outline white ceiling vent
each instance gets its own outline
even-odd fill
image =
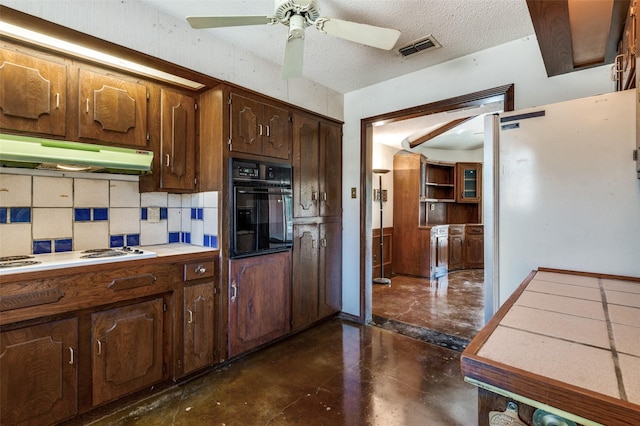
[[[440,48],[441,44],[431,35],[422,38],[414,41],[405,46],[398,49],[400,54],[405,57],[421,52],[428,50]]]

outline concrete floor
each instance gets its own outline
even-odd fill
[[[401,425],[477,425],[477,389],[462,380],[459,361],[460,352],[437,346],[377,327],[364,326],[338,319],[333,319],[186,383],[173,386],[152,397],[92,423],[96,425],[380,425],[388,426]]]
[[[374,285],[372,291],[372,311],[374,322],[382,327],[432,343],[458,350],[462,350],[484,325],[484,269],[471,269],[451,272],[440,279],[431,280],[423,278],[397,275],[391,279],[391,286],[381,285]]]

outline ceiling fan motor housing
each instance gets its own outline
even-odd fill
[[[279,21],[281,23],[285,25],[289,25],[291,17],[297,15],[304,18],[304,27],[306,27],[314,24],[316,20],[320,17],[320,12],[315,0],[276,0],[276,5],[275,16]]]

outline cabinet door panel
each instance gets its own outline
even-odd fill
[[[184,316],[185,314],[184,335],[184,372],[187,373],[214,363],[213,348],[214,350],[214,302],[213,283],[207,283],[186,287],[184,301],[185,305]]]
[[[65,65],[41,59],[25,54],[0,48],[0,128],[64,136],[66,132],[66,91],[67,69]]]
[[[54,423],[74,415],[77,410],[77,319],[73,318],[0,333],[0,369],[2,376],[0,387],[0,414],[3,424],[16,424],[24,422],[31,424],[47,424]]]
[[[288,111],[265,104],[263,108],[264,125],[268,127],[263,132],[263,155],[266,156],[285,159],[290,159],[291,143],[289,115]]]
[[[319,283],[318,270],[319,253],[318,249],[319,245],[319,230],[317,224],[309,224],[307,225],[294,225],[294,249],[293,272],[292,301],[292,324],[294,329],[304,326],[318,319],[318,306],[319,294],[318,287]]]
[[[289,251],[240,259],[230,261],[230,273],[231,287],[229,301],[229,356],[232,357],[268,342],[285,334],[289,331],[290,324],[290,289],[291,255]]]
[[[259,131],[259,127],[262,111],[262,107],[260,103],[242,96],[235,94],[231,94],[231,109],[230,113],[232,150],[234,151],[258,155],[262,154],[262,146]]]
[[[174,91],[162,89],[161,94],[161,185],[162,189],[195,189],[195,184],[195,103],[194,99]]]
[[[136,147],[147,147],[147,89],[144,85],[89,71],[80,68],[79,73],[79,97],[78,101],[79,113],[79,120],[78,137]]]
[[[318,178],[319,166],[319,124],[317,120],[298,115],[297,114],[294,118],[293,140],[294,142],[293,173],[294,209],[293,213],[294,217],[313,217],[318,216],[319,186]]]
[[[341,222],[333,222],[320,224],[320,251],[319,255],[320,259],[319,280],[320,284],[319,289],[319,316],[322,318],[340,311],[342,306],[342,246],[341,242],[342,238]]]
[[[320,146],[320,167],[319,188],[321,200],[320,207],[320,215],[325,217],[341,215],[342,211],[341,201],[342,151],[341,130],[341,126],[325,123],[320,123],[320,130],[321,137]]]
[[[97,405],[134,391],[161,380],[163,372],[163,299],[157,299],[150,301],[92,314],[93,330],[93,404]]]

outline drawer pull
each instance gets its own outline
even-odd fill
[[[152,285],[157,279],[153,274],[148,273],[146,274],[140,275],[121,278],[117,278],[113,280],[109,283],[107,287],[114,291],[124,290],[141,287]]]
[[[64,297],[64,293],[58,289],[50,289],[46,290],[36,291],[28,293],[0,297],[0,312],[2,312],[34,306],[55,303]]]
[[[198,265],[195,269],[195,271],[196,273],[201,275],[207,272],[207,268],[202,265]]]

